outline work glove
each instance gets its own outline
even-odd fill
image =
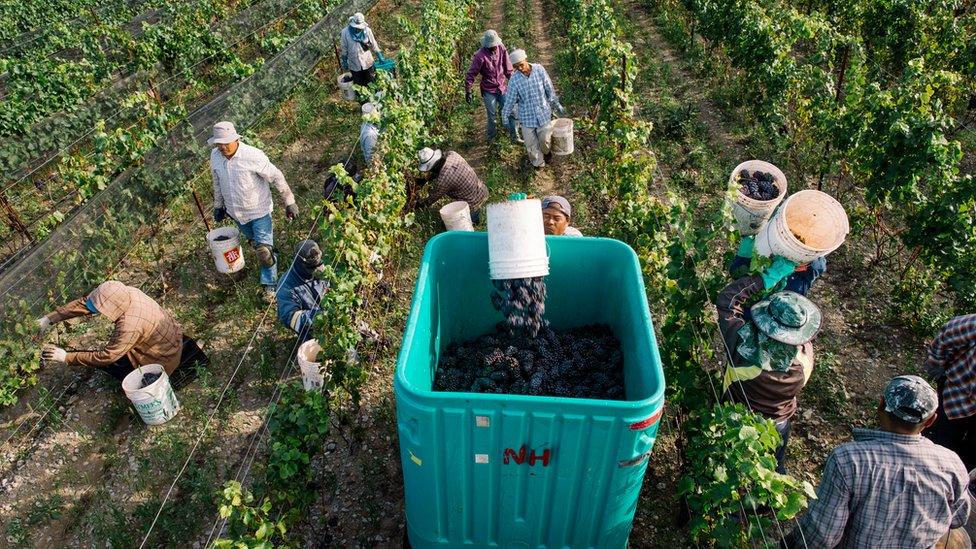
[[[43,316],[37,319],[38,332],[42,335],[46,333],[50,330],[52,326],[52,322],[50,320],[47,316]]]
[[[751,258],[753,254],[755,240],[755,236],[745,236],[740,243],[736,255],[743,258]]]
[[[226,209],[222,207],[214,208],[213,213],[213,217],[215,222],[222,222],[226,217]]]
[[[42,349],[42,358],[45,360],[59,362],[65,362],[67,353],[64,349],[51,345],[45,345]]]
[[[763,271],[760,275],[763,281],[765,290],[769,291],[778,285],[784,279],[793,273],[798,264],[780,256],[774,256],[772,264]]]
[[[566,112],[565,108],[561,105],[561,103],[557,101],[553,103],[553,109],[560,117],[565,116]]]
[[[285,210],[286,218],[290,220],[294,220],[298,216],[299,212],[297,205],[293,203],[286,206]]]

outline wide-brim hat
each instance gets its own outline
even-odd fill
[[[240,137],[233,123],[228,121],[222,121],[214,125],[212,133],[212,137],[208,139],[208,144],[210,145],[231,143],[240,139]]]
[[[489,48],[498,46],[502,45],[502,41],[496,30],[490,29],[484,32],[481,39],[481,44],[483,48]]]
[[[366,22],[365,18],[363,14],[358,12],[350,17],[348,24],[354,28],[359,29],[364,29],[368,26]]]
[[[751,311],[753,321],[762,332],[775,341],[791,345],[802,345],[812,340],[818,332],[822,323],[822,314],[820,310],[812,301],[797,293],[789,291],[782,291],[774,294],[767,299],[759,302],[752,306]]]
[[[527,56],[526,52],[522,49],[516,49],[509,54],[509,60],[512,65],[516,65],[526,60]]]
[[[442,152],[440,149],[434,150],[430,148],[424,148],[418,153],[419,167],[420,172],[426,172],[430,170],[438,160],[442,159]]]

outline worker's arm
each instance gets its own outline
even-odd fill
[[[810,501],[807,513],[798,520],[796,528],[784,538],[784,546],[792,548],[832,548],[839,545],[843,537],[850,513],[850,488],[846,477],[838,464],[835,451],[828,458],[817,493],[817,499]]]
[[[509,54],[507,48],[503,45],[500,47],[502,48],[501,52],[503,57],[504,69],[503,68],[504,75],[507,80],[511,78],[514,73],[514,67],[511,62],[509,58]]]
[[[956,500],[949,505],[952,513],[950,524],[950,528],[958,528],[966,526],[969,520],[970,514],[973,511],[967,487],[967,483],[969,480],[968,472],[963,468],[961,468],[959,476],[962,481],[955,490]]]
[[[546,99],[553,110],[557,111],[558,114],[562,115],[565,111],[560,102],[558,96],[555,91],[554,86],[545,68],[540,66],[543,72],[544,82],[544,88]]]
[[[115,329],[108,342],[102,349],[90,352],[68,352],[65,361],[68,365],[80,365],[94,367],[108,366],[126,355],[138,341],[139,332],[137,326],[129,326],[125,317],[120,321],[116,323]],[[133,320],[139,323],[140,320]]]
[[[446,191],[440,183],[438,178],[431,182],[432,186],[427,196],[418,202],[418,207],[423,208],[428,207],[435,203],[445,195]]]
[[[213,205],[214,209],[223,208],[224,206],[224,198],[223,198],[217,169],[211,168],[212,181],[213,185]]]
[[[347,38],[348,30],[344,28],[340,36],[340,63],[343,69],[348,71],[348,50],[349,50]]]
[[[468,71],[466,75],[465,86],[465,90],[466,94],[469,94],[474,83],[475,79],[482,69],[484,59],[479,50],[473,57]]]
[[[928,357],[925,364],[925,368],[931,377],[938,379],[944,376],[950,360],[962,350],[976,345],[976,314],[969,314],[956,317],[946,323],[928,348]]]
[[[256,167],[256,172],[266,181],[275,187],[281,196],[286,207],[296,203],[295,197],[286,181],[284,174],[264,155]]]
[[[504,102],[501,115],[502,120],[508,120],[518,103],[519,99],[518,86],[513,86],[510,81],[508,89],[504,96]]]
[[[71,302],[57,309],[53,312],[46,315],[46,318],[53,324],[74,318],[91,315],[92,314],[85,305],[87,297],[82,297]]]
[[[374,54],[380,54],[381,50],[375,37],[371,29],[367,27],[366,32],[368,36],[368,41],[371,49]]]

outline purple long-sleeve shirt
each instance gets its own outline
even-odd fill
[[[492,48],[481,48],[475,53],[466,77],[466,91],[470,91],[476,77],[481,74],[480,88],[483,92],[504,94],[507,89],[507,82],[515,70],[509,60],[507,49],[503,44]]]

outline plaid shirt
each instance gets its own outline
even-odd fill
[[[281,195],[286,206],[295,203],[295,198],[282,173],[261,150],[240,142],[237,152],[229,160],[216,148],[212,151],[210,160],[214,192],[214,208],[223,207],[233,219],[242,225],[271,213],[273,207],[269,184],[273,184]]]
[[[928,358],[925,365],[928,374],[936,379],[946,378],[942,395],[945,414],[948,419],[958,419],[973,416],[976,412],[976,314],[957,316],[946,324],[932,343],[928,351]]]
[[[419,203],[421,207],[430,206],[445,196],[455,200],[468,202],[472,213],[486,201],[488,194],[487,188],[467,162],[457,153],[449,150],[445,155],[445,161],[433,184],[428,196]]]
[[[836,448],[828,458],[817,493],[818,499],[811,501],[809,509],[785,540],[787,547],[831,548],[836,547],[852,548],[875,547],[889,549],[908,549],[931,548],[952,529],[965,525],[971,510],[967,488],[969,476],[959,457],[953,452],[919,435],[906,435],[866,429],[854,429],[854,441]]]
[[[559,102],[551,80],[544,67],[539,64],[532,64],[531,75],[525,76],[521,71],[516,71],[509,82],[502,112],[502,120],[507,120],[512,114],[514,109],[518,107],[518,114],[521,125],[526,128],[539,128],[548,125],[552,118],[552,104]]]

